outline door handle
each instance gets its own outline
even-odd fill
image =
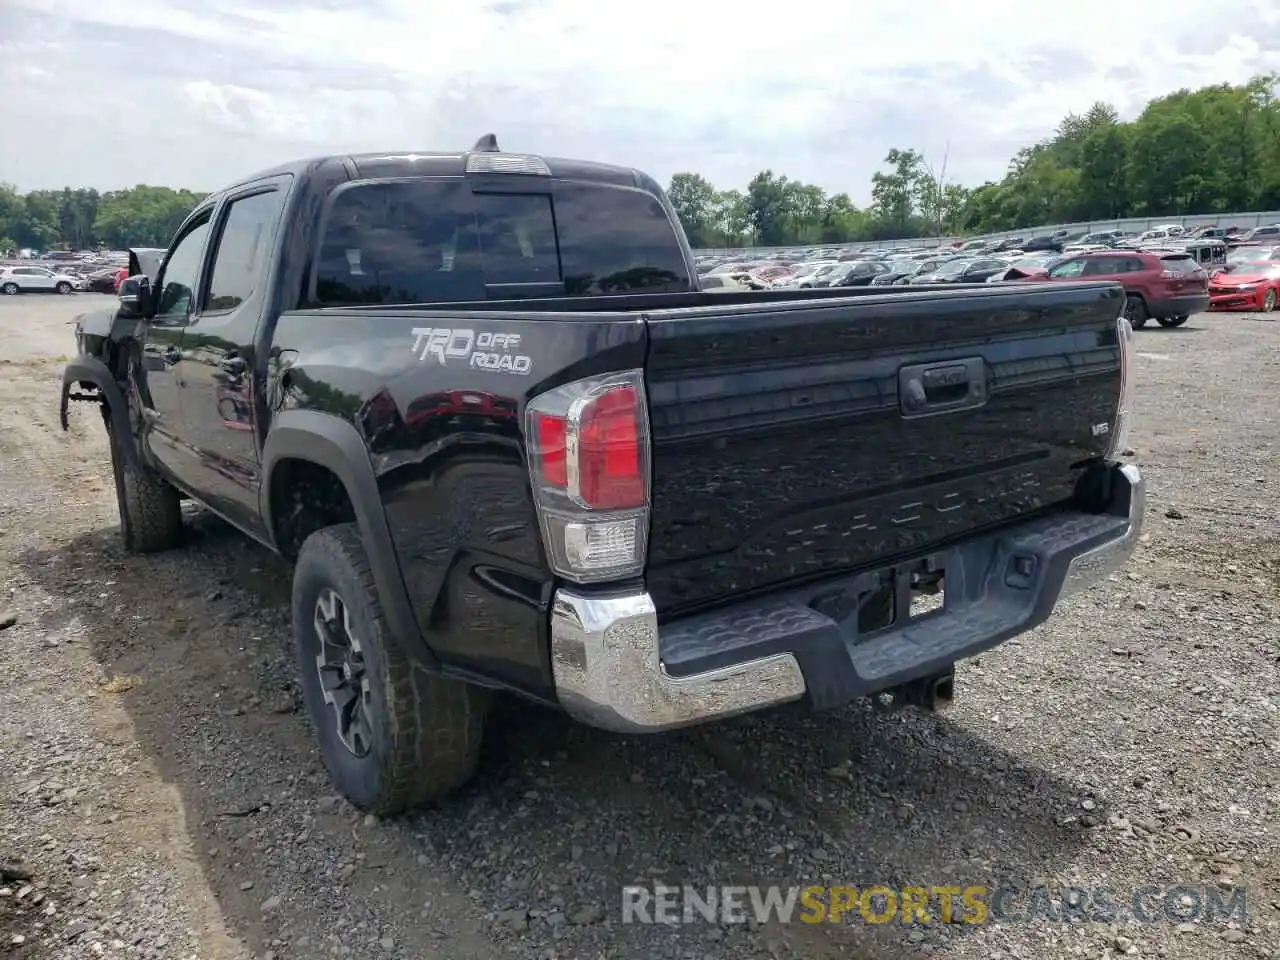
[[[899,372],[899,399],[902,416],[910,418],[970,409],[986,403],[987,389],[985,363],[982,357],[929,364],[917,364],[901,368]]]

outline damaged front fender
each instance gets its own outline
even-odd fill
[[[127,402],[118,384],[106,364],[96,357],[81,355],[68,363],[63,372],[59,415],[60,425],[64,431],[69,429],[68,407],[72,400],[96,402],[101,405],[110,421],[112,433],[118,440],[116,445],[135,468],[143,469],[143,465],[130,431]]]

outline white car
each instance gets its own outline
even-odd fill
[[[67,294],[84,289],[85,283],[81,278],[35,266],[0,267],[0,294],[13,295],[24,292],[49,292],[61,294]]]

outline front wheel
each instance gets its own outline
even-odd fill
[[[428,673],[410,661],[401,643],[389,630],[356,524],[342,524],[321,529],[307,538],[299,553],[293,580],[293,630],[304,695],[318,734],[321,756],[337,789],[361,810],[392,815],[440,798],[464,784],[476,770],[488,699],[486,690]]]
[[[1261,312],[1268,313],[1274,312],[1277,306],[1278,298],[1277,290],[1273,288],[1268,290],[1261,306]]]
[[[1171,328],[1182,326],[1188,319],[1188,315],[1180,315],[1178,316],[1158,318],[1158,322],[1162,327]]]
[[[69,295],[72,291],[72,286],[70,283],[63,281],[56,284],[55,290],[58,295]]]
[[[0,291],[5,295],[11,296],[16,295],[20,292],[20,287],[15,283],[11,282],[7,282],[0,286]]]
[[[145,468],[130,462],[121,444],[131,442],[126,438],[117,437],[108,418],[107,427],[123,542],[127,552],[141,554],[161,551],[177,545],[181,538],[182,526],[180,498],[175,488]]]

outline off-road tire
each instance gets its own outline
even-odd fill
[[[1170,328],[1174,328],[1184,325],[1188,319],[1188,315],[1180,315],[1178,316],[1158,318],[1158,323],[1163,327]]]
[[[182,525],[180,495],[176,489],[152,472],[131,462],[121,447],[122,441],[115,434],[108,417],[106,421],[119,512],[122,541],[127,552],[138,554],[159,552],[176,546],[182,538]]]
[[[308,536],[301,549],[294,570],[292,604],[293,630],[304,696],[317,731],[322,758],[337,789],[360,810],[382,815],[396,814],[442,798],[468,781],[476,770],[490,693],[478,687],[432,674],[411,662],[400,639],[391,634],[356,523],[328,526]],[[326,588],[335,592],[349,612],[354,632],[358,633],[370,689],[366,712],[372,739],[367,756],[357,756],[342,742],[332,706],[325,701],[315,658],[321,644],[315,625],[317,602]]]
[[[1144,327],[1149,317],[1145,303],[1141,297],[1131,295],[1126,297],[1123,314],[1130,322],[1133,329],[1140,329]]]

